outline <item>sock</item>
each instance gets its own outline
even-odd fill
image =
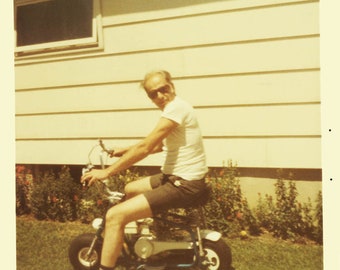
[[[114,267],[108,267],[101,265],[100,264],[99,270],[114,270]]]

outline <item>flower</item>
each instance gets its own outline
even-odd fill
[[[247,232],[244,230],[243,229],[240,233],[240,237],[243,239],[247,238],[248,236]]]
[[[238,219],[242,219],[243,217],[243,213],[239,211],[236,213],[236,218]]]
[[[227,217],[226,215],[226,220],[232,220],[233,219],[232,215],[228,215]]]
[[[24,172],[25,170],[25,166],[21,165],[17,165],[16,168],[16,172],[20,174]]]

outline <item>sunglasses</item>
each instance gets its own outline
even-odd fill
[[[153,100],[154,99],[158,97],[158,93],[165,94],[169,93],[170,91],[170,87],[169,85],[165,85],[161,87],[160,87],[157,89],[151,91],[147,91],[147,94],[149,98]]]

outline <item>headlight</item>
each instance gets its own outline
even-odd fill
[[[97,218],[93,220],[92,223],[92,227],[97,230],[100,228],[103,222],[103,219],[101,218]]]

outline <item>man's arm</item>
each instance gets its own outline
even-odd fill
[[[158,153],[163,151],[163,143],[161,142],[160,144],[156,145],[154,149],[152,150],[151,154],[153,154]]]
[[[136,145],[132,145],[134,146],[130,146],[122,148],[115,148],[111,149],[113,150],[112,156],[111,154],[110,157],[121,157],[126,153],[132,148]],[[152,150],[150,154],[152,154],[162,152],[163,145],[162,141],[160,144],[156,145],[154,149]]]
[[[121,158],[107,168],[103,170],[92,170],[84,175],[81,180],[83,182],[88,181],[90,186],[94,181],[106,179],[111,175],[115,175],[121,171],[128,168],[137,162],[143,159],[153,152],[161,150],[162,141],[177,127],[177,123],[169,119],[162,117],[152,132],[144,139],[140,142],[133,146],[129,148]]]

